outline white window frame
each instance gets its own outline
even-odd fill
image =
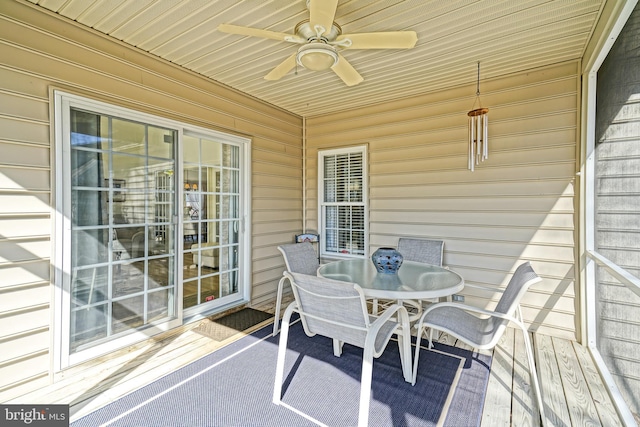
[[[369,203],[368,164],[367,145],[360,145],[335,149],[319,150],[318,153],[318,225],[320,236],[320,257],[327,259],[360,258],[367,258],[369,250]],[[327,235],[326,230],[325,207],[329,205],[335,205],[335,203],[325,203],[324,184],[325,175],[324,170],[324,161],[325,157],[349,153],[361,153],[362,157],[362,190],[363,198],[362,202],[340,203],[342,205],[363,206],[364,214],[364,227],[363,231],[364,237],[364,255],[356,255],[348,253],[344,254],[326,251],[326,241]]]
[[[239,210],[241,239],[240,241],[238,281],[239,291],[234,298],[226,298],[213,311],[217,312],[249,302],[251,295],[251,139],[208,129],[99,101],[59,90],[53,90],[54,112],[55,170],[55,208],[53,226],[53,241],[51,258],[54,266],[53,278],[55,287],[53,313],[53,368],[55,373],[71,366],[147,339],[152,336],[192,321],[206,317],[210,312],[187,318],[183,315],[182,302],[182,261],[178,261],[178,255],[183,253],[181,230],[177,235],[176,260],[177,275],[176,279],[178,306],[176,318],[161,325],[152,325],[147,328],[96,346],[75,354],[69,354],[70,313],[69,309],[70,263],[66,260],[70,255],[71,240],[70,236],[71,222],[64,214],[70,210],[70,198],[61,196],[71,189],[70,176],[63,167],[63,162],[70,150],[69,110],[73,107],[94,111],[115,117],[120,117],[176,130],[178,137],[178,152],[175,159],[177,181],[182,182],[182,137],[185,131],[196,133],[227,143],[239,146],[242,158],[240,182],[241,194]],[[182,210],[178,208],[174,223],[180,226],[183,222]],[[176,189],[177,200],[183,200],[183,188],[179,184]]]

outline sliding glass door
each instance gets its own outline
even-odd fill
[[[241,228],[248,204],[247,174],[247,140],[201,129],[188,128],[178,123],[65,94],[58,94],[56,100],[58,156],[56,205],[58,211],[55,258],[56,284],[60,284],[56,300],[58,370],[183,324],[185,318],[191,319],[248,300],[248,291],[242,284],[242,277],[247,277],[248,238]]]

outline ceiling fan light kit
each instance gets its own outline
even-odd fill
[[[297,63],[307,69],[314,71],[322,71],[330,69],[338,62],[339,58],[336,49],[332,46],[322,42],[314,42],[301,46],[298,50],[296,57]]]
[[[364,80],[354,67],[339,53],[347,49],[407,49],[415,47],[417,36],[414,31],[397,31],[366,33],[343,34],[340,26],[333,21],[337,8],[338,0],[306,0],[306,5],[310,14],[310,18],[297,24],[293,34],[277,32],[228,24],[220,24],[218,30],[226,33],[277,40],[302,45],[297,52],[290,56],[279,64],[265,76],[265,80],[279,80],[294,68],[299,65],[311,71],[324,71],[330,69],[348,86],[355,86]]]

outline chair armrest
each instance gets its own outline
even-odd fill
[[[386,309],[382,314],[373,316],[369,315],[376,318],[372,325],[380,323],[380,325],[384,324],[386,321],[390,320],[392,316],[399,312],[399,316],[402,317],[406,316],[408,324],[408,313],[405,307],[398,304],[393,304]],[[404,319],[400,319],[400,323],[402,323]]]
[[[447,306],[456,308],[475,313],[482,314],[492,317],[500,318],[515,322],[520,324],[520,321],[512,316],[484,309],[469,305],[459,303],[451,302],[443,302],[441,303],[434,304],[425,310],[420,319],[420,322],[423,322],[425,317],[429,312],[438,308]]]
[[[396,333],[399,327],[403,335],[405,333],[408,341],[410,338],[410,334],[411,326],[410,326],[408,313],[405,307],[398,304],[394,304],[390,306],[371,324],[369,332],[366,338],[365,349],[370,346],[373,353],[373,357],[378,357],[383,352],[386,345],[379,351],[375,351],[375,347],[374,344],[381,328],[389,321],[391,321],[391,317],[397,314],[398,322],[397,320],[398,325],[394,328],[392,333]],[[387,336],[388,341],[391,335]]]

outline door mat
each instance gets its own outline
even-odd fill
[[[272,314],[250,308],[243,308],[243,309],[216,319],[208,318],[202,322],[193,331],[216,341],[222,341],[242,331],[244,331],[269,319],[273,318]]]

